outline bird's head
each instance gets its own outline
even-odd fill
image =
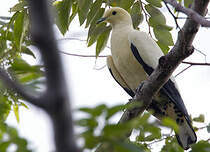
[[[99,19],[97,23],[103,22],[107,22],[111,24],[112,28],[113,27],[118,24],[121,24],[132,25],[132,20],[130,15],[127,11],[122,8],[118,7],[114,7],[112,8],[111,8],[106,11],[101,19]]]

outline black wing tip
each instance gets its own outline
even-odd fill
[[[195,134],[196,139],[195,137],[195,140],[193,140],[189,137],[188,136],[187,142],[188,142],[187,146],[184,147],[178,135],[176,133],[176,137],[179,144],[184,150],[189,150],[187,149],[191,148],[191,145],[196,143],[197,141],[197,137]]]

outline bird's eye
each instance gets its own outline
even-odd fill
[[[113,10],[112,15],[116,15],[117,13],[118,12],[114,11]]]

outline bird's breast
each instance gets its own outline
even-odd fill
[[[142,67],[138,62],[134,56],[133,56],[128,39],[128,33],[124,32],[120,32],[114,31],[112,32],[111,43],[111,51],[113,60],[116,67],[118,71],[123,78],[126,82],[129,87],[134,91],[139,85],[141,81],[145,80],[147,76]]]

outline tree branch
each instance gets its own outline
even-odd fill
[[[175,0],[163,0],[164,2],[169,4],[175,8],[177,12],[178,11],[181,12],[185,14],[190,18],[197,22],[199,24],[201,24],[201,26],[206,27],[210,27],[210,21],[207,20],[201,15],[194,10],[190,8],[186,8],[184,7]],[[203,1],[209,1],[207,0],[202,0],[204,5],[206,3]],[[204,14],[206,13],[205,11]]]
[[[188,62],[184,61],[181,63],[193,65],[206,66],[210,66],[210,63],[202,63]]]
[[[44,105],[43,104],[38,95],[36,96],[33,95],[36,93],[32,94],[33,91],[31,89],[27,88],[26,88],[18,83],[18,82],[12,80],[9,75],[8,75],[6,71],[4,71],[1,67],[0,69],[0,79],[2,79],[4,84],[9,88],[10,88],[14,91],[16,92],[26,100],[32,104],[33,104],[39,107],[43,108]]]
[[[39,49],[44,63],[46,79],[47,83],[47,90],[45,95],[43,101],[46,105],[44,109],[49,115],[51,119],[53,125],[54,137],[56,147],[56,151],[61,152],[77,152],[79,151],[75,143],[75,139],[73,133],[73,125],[69,100],[66,84],[63,68],[61,62],[60,54],[58,52],[58,48],[53,31],[52,26],[51,18],[50,14],[48,10],[49,8],[48,1],[42,0],[28,0],[29,4],[29,11],[31,19],[31,32],[32,38],[35,44]]]
[[[95,57],[96,58],[96,56],[97,55],[85,55],[77,54],[69,53],[61,51],[59,51],[60,53],[72,56],[81,57],[87,57],[87,58],[91,57]],[[98,56],[97,57],[107,57],[109,55],[100,55]]]

